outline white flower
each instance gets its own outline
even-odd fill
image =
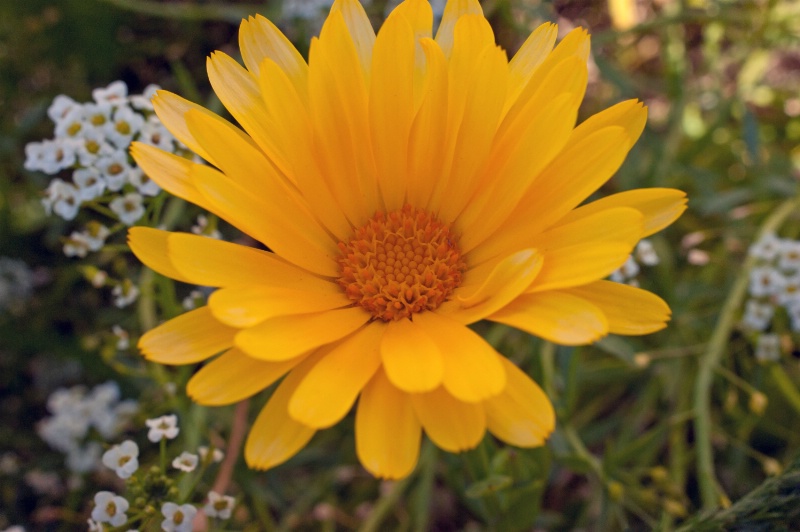
[[[144,124],[144,118],[139,114],[128,107],[119,107],[115,112],[112,121],[105,125],[106,134],[113,144],[119,148],[123,149],[127,148],[133,138],[142,128]]]
[[[629,281],[638,275],[640,268],[634,257],[631,255],[622,266],[613,272],[610,277],[611,280],[617,282],[624,283]]]
[[[83,233],[74,232],[64,240],[63,253],[68,257],[78,257],[82,258],[86,257],[90,248],[88,241]]]
[[[129,279],[125,279],[120,283],[114,286],[112,290],[112,295],[114,298],[114,304],[119,308],[123,308],[129,305],[135,301],[139,294],[139,290]]]
[[[778,265],[780,269],[795,271],[800,269],[800,241],[790,240],[784,240],[779,252]]]
[[[129,182],[135,186],[140,194],[147,196],[156,196],[162,190],[156,182],[152,180],[138,167],[133,167],[129,173]]]
[[[796,332],[800,332],[800,301],[795,300],[789,304],[786,308],[788,314],[791,321],[791,329]]]
[[[659,262],[659,258],[652,244],[649,240],[643,239],[637,245],[635,251],[635,256],[638,262],[647,266],[656,266]]]
[[[117,151],[114,147],[109,144],[103,131],[92,129],[86,132],[82,139],[77,141],[76,148],[77,158],[81,165],[88,167],[92,166],[98,159],[112,154]]]
[[[104,527],[102,523],[99,523],[94,520],[90,518],[87,521],[88,527],[88,531],[91,532],[104,532]]]
[[[165,151],[173,152],[175,148],[176,139],[163,125],[157,118],[157,116],[153,115],[145,123],[141,129],[139,141],[155,146]]]
[[[82,202],[90,201],[102,195],[106,187],[106,183],[97,169],[92,166],[87,168],[80,168],[73,173],[73,181],[77,187]]]
[[[749,248],[749,254],[765,261],[772,261],[777,255],[783,244],[782,240],[776,237],[776,235],[772,233],[768,233]]]
[[[128,193],[123,196],[117,197],[109,203],[109,207],[118,217],[121,222],[130,226],[140,219],[144,215],[145,211],[143,204],[143,199],[141,195],[137,193]]]
[[[53,175],[64,169],[72,167],[76,161],[76,151],[78,143],[72,141],[57,139],[59,140],[45,140],[41,142],[30,143],[25,147],[26,155],[26,160],[23,166],[30,171],[41,171],[49,175]]]
[[[74,139],[81,138],[86,129],[86,124],[83,106],[77,105],[72,108],[60,119],[56,122],[55,135],[57,139]]]
[[[189,504],[178,505],[171,502],[167,502],[162,505],[161,511],[165,518],[162,522],[162,529],[166,532],[191,532],[194,518],[197,512],[196,508]]]
[[[112,332],[117,338],[116,348],[119,350],[127,350],[130,345],[129,336],[128,332],[118,325],[112,325]]]
[[[221,233],[214,227],[209,227],[208,219],[204,214],[198,215],[196,224],[191,227],[192,233],[199,235],[207,236],[211,238],[217,239],[221,239],[222,237]]]
[[[760,335],[757,341],[755,356],[757,360],[763,362],[776,361],[780,359],[781,355],[781,341],[779,335],[772,333],[766,333]]]
[[[779,304],[786,306],[790,305],[797,301],[800,301],[800,272],[799,272],[789,276],[785,276],[779,290],[776,294],[776,299]]]
[[[146,87],[141,95],[134,95],[130,96],[130,103],[132,107],[139,110],[152,111],[154,110],[152,99],[160,88],[158,85],[151,84]]]
[[[57,95],[46,112],[53,122],[57,122],[62,119],[74,108],[80,106],[77,102],[68,96],[64,95]]]
[[[103,454],[102,459],[102,463],[107,467],[114,470],[117,475],[123,479],[129,478],[139,467],[138,461],[139,449],[135,442],[131,440],[127,440],[120,444],[114,446]]]
[[[97,88],[92,91],[92,96],[96,103],[104,103],[106,102],[115,105],[119,105],[124,104],[127,100],[128,89],[126,84],[122,81],[115,81],[104,88]]]
[[[225,495],[221,495],[213,490],[208,493],[208,501],[204,507],[205,514],[211,517],[215,517],[221,519],[229,519],[235,503],[235,499],[233,497]]]
[[[146,420],[146,425],[149,427],[148,438],[151,442],[158,442],[163,439],[173,439],[179,434],[179,429],[177,426],[177,415],[166,415],[158,418]]]
[[[89,221],[84,232],[84,236],[88,244],[91,251],[97,251],[101,249],[105,243],[105,241],[110,234],[110,230],[104,225],[96,221]]]
[[[87,444],[83,447],[76,447],[72,449],[67,453],[66,464],[69,469],[76,473],[88,473],[96,470],[101,458],[102,449],[99,443],[92,441]]]
[[[748,330],[755,331],[763,331],[768,327],[774,315],[774,306],[768,303],[762,303],[753,299],[749,299],[746,304],[744,315],[742,319],[742,326]]]
[[[113,110],[113,106],[108,102],[102,102],[100,103],[87,103],[83,105],[84,115],[86,124],[89,128],[93,128],[102,131],[105,125],[110,121]]]
[[[93,287],[97,288],[101,288],[105,285],[108,278],[108,274],[103,270],[97,269],[90,274],[89,280]]]
[[[755,297],[767,297],[778,294],[785,283],[783,275],[774,268],[770,266],[762,266],[755,268],[751,271],[749,289],[750,294]]]
[[[122,150],[116,150],[108,155],[98,158],[94,165],[97,169],[104,180],[109,190],[114,191],[119,191],[125,184],[129,182],[129,178],[132,167],[129,163],[127,153]]]
[[[223,451],[217,448],[214,448],[211,454],[211,462],[218,463],[222,461],[224,457]],[[208,446],[200,446],[198,449],[198,453],[202,461],[205,462],[208,456],[209,450]]]
[[[182,301],[182,307],[186,310],[191,310],[195,308],[204,301],[204,297],[202,291],[198,290],[192,290]]]
[[[71,184],[65,182],[57,178],[52,180],[45,192],[42,202],[48,214],[54,213],[67,220],[72,220],[77,214],[81,203],[78,190]]]
[[[185,472],[190,472],[195,470],[198,464],[198,456],[194,454],[190,453],[184,451],[177,457],[172,461],[172,466],[175,468]]]
[[[127,520],[125,513],[129,509],[129,504],[127,500],[108,491],[99,491],[94,498],[95,507],[92,512],[91,518],[98,523],[108,523],[115,527],[123,525]]]

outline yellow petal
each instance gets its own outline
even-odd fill
[[[686,194],[681,190],[662,188],[649,188],[632,190],[611,195],[583,206],[564,217],[564,221],[571,221],[580,219],[602,210],[614,207],[630,207],[638,210],[644,215],[643,230],[640,236],[644,238],[657,232],[673,223],[686,209]]]
[[[500,393],[505,384],[505,374],[499,360],[500,356],[485,340],[472,330],[449,317],[440,315],[434,311],[417,314],[415,321],[434,340],[442,354],[444,361],[444,373],[442,381],[445,389],[456,398],[461,401],[474,403]]]
[[[623,242],[633,246],[639,241],[643,226],[644,217],[640,211],[627,207],[620,207],[599,211],[579,219],[566,218],[557,225],[531,239],[531,245],[545,253],[550,250],[570,246],[600,243],[606,241]]]
[[[586,300],[567,293],[552,291],[523,295],[487,319],[515,327],[550,341],[565,345],[583,345],[591,343],[608,334],[608,322],[602,311]]]
[[[486,263],[467,272],[463,283],[454,293],[450,300],[446,301],[437,311],[464,324],[474,323],[497,311],[526,290],[538,274],[543,264],[543,256],[534,249],[527,249],[513,254],[496,263]]]
[[[176,365],[193,363],[204,360],[232,346],[235,335],[238,331],[217,321],[212,315],[208,307],[201,307],[174,318],[145,333],[139,340],[138,346],[146,359],[164,364]]]
[[[133,227],[128,230],[128,244],[134,254],[147,266],[157,272],[170,278],[184,282],[190,282],[187,278],[180,273],[174,266],[170,260],[168,253],[168,247],[167,243],[168,237],[171,233],[157,229],[145,227]]]
[[[317,431],[300,423],[289,416],[288,405],[290,399],[299,384],[308,372],[319,359],[318,355],[312,355],[290,372],[277,388],[259,414],[250,431],[245,446],[245,459],[249,467],[261,470],[268,469],[284,462],[292,457],[303,448]]]
[[[316,291],[310,287],[301,290],[277,285],[245,286],[222,288],[211,294],[208,305],[216,319],[233,327],[242,328],[251,327],[268,319],[284,315],[306,314],[330,310],[350,305],[352,303],[337,285],[325,282],[325,291]]]
[[[528,292],[538,292],[560,288],[579,286],[605,278],[624,264],[632,250],[633,246],[629,243],[609,241],[604,242],[574,245],[555,249],[544,252],[544,263],[541,271],[529,288]]]
[[[214,160],[193,137],[186,124],[184,116],[190,110],[194,110],[211,115],[221,122],[226,122],[225,120],[204,108],[168,91],[161,90],[156,93],[152,100],[155,112],[161,122],[172,134],[192,151],[213,165]]]
[[[308,351],[336,341],[354,332],[367,322],[370,315],[360,308],[350,308],[309,314],[281,316],[269,319],[253,327],[243,330],[237,334],[234,340],[235,345],[251,356],[262,360],[277,361],[288,360]]]
[[[320,360],[310,371],[297,388],[289,403],[289,413],[296,420],[308,426],[316,428],[324,428],[334,425],[347,414],[361,391],[380,366],[379,344],[385,327],[380,321],[368,325],[330,348],[326,348],[324,354]]]
[[[406,191],[407,157],[409,135],[414,111],[413,79],[415,55],[414,31],[406,18],[394,11],[386,20],[378,33],[373,52],[369,104],[370,129],[378,184],[387,211],[399,210],[404,204]]]
[[[211,54],[207,61],[207,68],[209,79],[214,91],[226,108],[236,120],[252,138],[270,160],[284,175],[289,175],[289,167],[276,143],[272,132],[274,127],[260,94],[256,77],[225,53],[218,51]]]
[[[331,12],[328,18],[328,21],[334,13],[339,12],[341,13],[354,44],[357,51],[360,62],[364,71],[368,72],[370,67],[374,44],[376,39],[375,32],[361,3],[356,0],[336,0],[331,7]]]
[[[439,447],[450,452],[459,452],[473,448],[482,440],[486,427],[486,418],[483,405],[479,403],[467,403],[458,400],[441,387],[431,392],[419,394],[411,394],[412,403],[418,419],[429,438]]]
[[[443,369],[442,354],[438,346],[422,327],[417,324],[420,314],[415,316],[415,322],[405,319],[389,322],[380,344],[380,352],[386,374],[393,385],[404,391],[411,392],[419,392],[433,390],[442,383]]]
[[[183,157],[166,152],[152,146],[138,142],[133,142],[130,151],[133,158],[146,175],[169,193],[179,197],[215,214],[219,215],[212,204],[197,190],[191,180],[191,170],[197,164]]]
[[[333,258],[339,253],[334,242],[314,220],[300,214],[304,210],[290,197],[280,195],[278,190],[275,195],[259,194],[246,190],[220,173],[210,168],[200,166],[193,169],[192,178],[197,189],[220,211],[224,213],[224,218],[238,228],[266,245],[283,258],[301,267],[324,276],[338,277],[338,267]]]
[[[406,19],[413,31],[414,50],[414,73],[413,77],[414,111],[418,109],[422,99],[426,64],[425,54],[420,43],[420,39],[430,39],[432,35],[433,13],[430,4],[427,0],[405,0],[397,6],[393,12]]]
[[[360,461],[369,472],[378,477],[390,479],[397,479],[405,477],[413,471],[418,459],[421,431],[420,423],[416,417],[409,395],[395,388],[382,370],[378,370],[364,389],[358,403],[355,426],[356,436],[356,450]]]
[[[542,445],[553,431],[555,424],[555,413],[552,405],[540,387],[515,365],[502,356],[502,361],[508,378],[506,386],[501,394],[484,402],[488,428],[493,435],[509,444],[521,447],[534,447]]]
[[[248,356],[234,347],[208,363],[192,376],[187,385],[187,395],[201,405],[216,406],[232,404],[252,396],[268,387],[305,359],[304,355],[286,361],[274,362],[258,360]]]
[[[583,298],[600,309],[605,315],[608,321],[610,334],[639,335],[648,334],[663,329],[669,320],[671,313],[668,305],[660,298],[654,294],[644,290],[627,285],[604,280],[583,286],[564,290],[564,292]]]
[[[631,99],[619,103],[589,117],[576,128],[570,139],[570,143],[578,143],[588,136],[596,132],[611,126],[620,126],[625,128],[629,143],[632,145],[636,143],[646,125],[647,109],[641,102],[635,99]]]
[[[259,85],[265,103],[275,126],[275,139],[285,156],[293,174],[291,178],[298,188],[309,208],[324,226],[340,240],[344,240],[350,235],[352,228],[337,201],[332,201],[333,193],[325,180],[317,163],[317,151],[314,146],[313,131],[307,103],[303,101],[300,95],[285,72],[272,59],[265,59],[260,68]]]
[[[505,112],[517,99],[523,88],[528,82],[538,66],[545,60],[552,49],[557,36],[557,25],[550,23],[544,23],[535,29],[519,49],[509,63],[509,75],[508,94]]]
[[[171,233],[168,237],[168,247],[170,259],[176,270],[192,283],[204,286],[232,286],[277,285],[300,290],[315,290],[328,291],[331,283],[284,261],[272,253],[249,247],[201,236],[184,233]]]
[[[468,14],[483,15],[482,8],[477,0],[448,0],[445,6],[440,24],[437,31],[435,39],[444,53],[445,57],[449,57],[453,48],[454,34],[455,26],[459,18],[463,15]]]
[[[239,33],[239,41],[240,49],[245,65],[252,74],[259,75],[261,64],[266,57],[274,61],[292,82],[298,92],[303,98],[307,98],[308,67],[304,59],[292,44],[271,21],[260,15],[256,15],[241,22]]]

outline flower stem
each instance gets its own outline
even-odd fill
[[[736,316],[747,294],[750,273],[755,264],[755,257],[748,256],[725,301],[705,352],[700,359],[697,380],[695,381],[694,402],[695,418],[694,422],[695,442],[697,453],[697,473],[702,505],[705,510],[711,510],[718,507],[721,493],[716,478],[713,461],[713,450],[711,440],[711,388],[715,369],[726,350],[728,340],[736,322]],[[796,211],[800,205],[800,197],[795,197],[784,202],[767,218],[760,228],[757,239],[776,231],[787,217]]]

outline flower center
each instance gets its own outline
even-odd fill
[[[337,282],[344,290],[347,297],[368,311],[377,319],[388,321],[408,318],[415,313],[438,308],[461,283],[466,264],[457,245],[457,240],[449,225],[441,222],[431,213],[406,205],[401,209],[388,213],[378,212],[363,226],[357,229],[349,240],[338,244],[341,254],[338,260],[341,274]]]

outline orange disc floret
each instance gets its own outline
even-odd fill
[[[409,318],[412,314],[438,308],[461,283],[466,264],[457,245],[457,240],[449,224],[442,223],[432,213],[407,205],[401,209],[388,213],[378,212],[347,241],[338,243],[341,254],[338,260],[341,273],[338,282],[349,299],[366,309],[377,319],[388,321]]]

